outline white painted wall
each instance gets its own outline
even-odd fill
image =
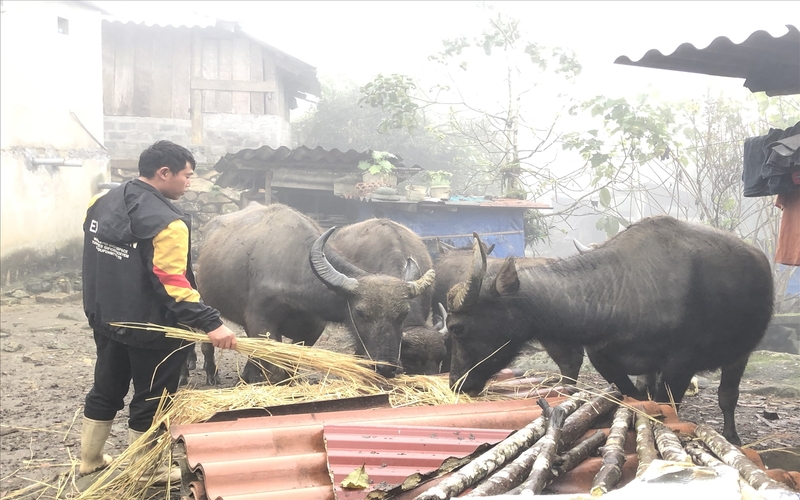
[[[45,2],[5,1],[0,19],[0,145],[1,152],[0,165],[0,235],[0,253],[4,259],[13,252],[31,250],[52,254],[62,245],[79,238],[87,204],[96,189],[97,179],[109,179],[107,155],[85,130],[70,115],[71,110],[98,141],[103,141],[101,26],[101,12],[78,2]],[[48,167],[28,168],[25,163],[25,155],[37,157],[63,157],[83,160],[83,167]],[[69,21],[69,34],[59,34],[58,17]]]

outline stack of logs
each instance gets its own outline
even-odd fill
[[[541,416],[430,489],[417,496],[414,500],[444,500],[458,496],[472,488],[464,497],[484,497],[496,495],[514,495],[527,496],[540,494],[555,479],[571,470],[600,449],[602,464],[594,479],[590,492],[592,496],[599,496],[614,488],[620,480],[625,459],[624,445],[629,428],[635,427],[638,464],[636,476],[641,476],[652,462],[660,457],[664,460],[713,467],[726,464],[738,470],[741,476],[756,490],[780,490],[791,495],[791,490],[783,484],[773,480],[726,439],[705,424],[697,425],[694,435],[677,434],[665,425],[643,412],[621,403],[619,391],[609,389],[607,393],[595,397],[585,392],[576,393],[557,406],[551,408],[543,397],[537,400],[543,411]],[[613,411],[613,422],[607,434],[600,430],[576,444],[598,419],[610,416]]]

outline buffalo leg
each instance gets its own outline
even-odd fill
[[[265,317],[275,315],[275,312],[265,308],[260,303],[254,306],[251,305],[245,315],[245,331],[248,337],[255,338],[261,338],[264,334],[269,333],[269,339],[278,342],[282,342],[282,337],[281,332],[272,325]],[[250,384],[267,380],[273,383],[277,383],[285,380],[288,376],[285,371],[273,365],[258,359],[249,358],[242,373],[242,378],[246,383]]]
[[[737,446],[741,446],[741,440],[736,430],[735,419],[735,409],[739,395],[739,386],[749,358],[749,354],[733,363],[722,367],[721,372],[721,379],[718,391],[718,402],[723,414],[723,435],[728,441]]]
[[[631,381],[627,373],[611,358],[600,351],[596,350],[587,349],[588,356],[592,364],[601,376],[607,381],[616,385],[619,390],[625,395],[640,400],[647,400],[646,394],[639,391]]]
[[[548,354],[559,367],[561,375],[564,377],[564,383],[571,384],[575,384],[577,380],[583,360],[584,350],[582,346],[571,343],[564,343],[550,340],[539,341]]]
[[[188,347],[187,366],[188,370],[196,370],[197,353],[196,355],[195,345],[191,345],[193,346]]]
[[[217,385],[222,382],[218,373],[215,361],[215,355],[214,346],[209,343],[203,343],[201,346],[201,351],[204,357],[204,362],[203,367],[206,374],[207,382],[208,385]]]
[[[676,407],[680,404],[694,374],[690,371],[670,373],[666,372],[661,375],[661,379],[657,386],[655,400],[659,403],[675,403]]]

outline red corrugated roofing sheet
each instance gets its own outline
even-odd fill
[[[184,444],[189,467],[197,472],[203,481],[208,499],[243,500],[254,498],[273,499],[334,499],[333,482],[327,470],[323,437],[325,426],[346,424],[443,427],[447,428],[512,429],[522,428],[540,415],[541,411],[533,399],[417,407],[390,408],[250,418],[231,421],[172,426],[171,436]],[[650,403],[636,403],[652,415],[667,415],[666,423],[676,423],[677,418],[670,408]],[[547,398],[551,406],[557,405],[564,397]],[[371,441],[366,440],[360,447],[368,451]]]
[[[447,458],[468,456],[484,443],[494,444],[508,437],[515,429],[497,429],[363,425],[325,425],[323,431],[330,472],[333,476],[333,487],[337,499],[361,500],[376,487],[387,488],[402,483],[404,479],[415,473],[424,473],[437,470]],[[368,476],[370,486],[363,490],[342,488],[341,483],[352,472],[363,465]]]

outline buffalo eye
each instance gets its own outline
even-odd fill
[[[456,325],[449,326],[448,329],[450,333],[456,336],[462,335],[464,332],[464,326],[459,324],[454,324]]]

